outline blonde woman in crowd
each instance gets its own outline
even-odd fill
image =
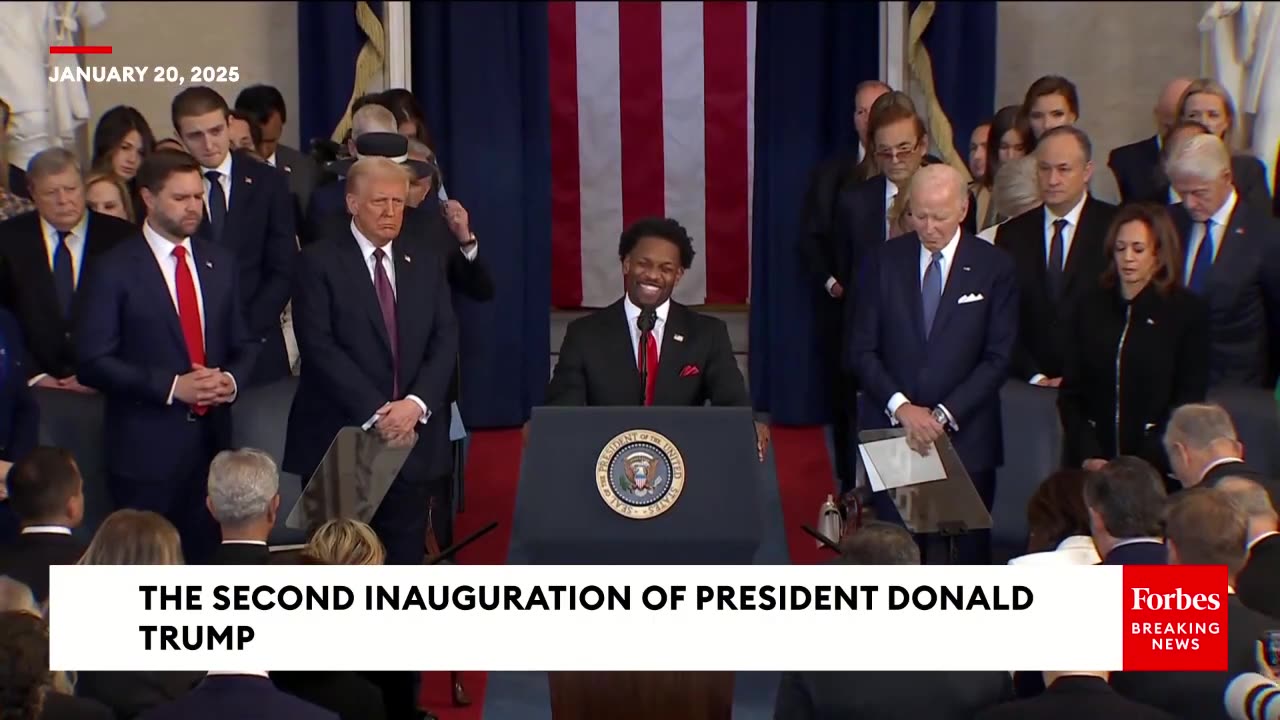
[[[86,179],[85,189],[86,203],[90,210],[131,222],[136,222],[133,204],[129,200],[128,188],[123,181],[113,174],[105,172],[92,172]]]
[[[992,188],[992,207],[999,216],[1006,219],[1016,217],[1040,205],[1042,201],[1039,191],[1036,159],[1030,155],[1004,162],[996,174]],[[983,230],[978,236],[990,243],[994,243],[997,231],[1004,221],[1004,220]]]
[[[350,519],[340,519],[329,521],[320,526],[312,536],[303,552],[305,556],[329,565],[382,565],[385,559],[385,548],[371,527],[365,523]]]
[[[1237,128],[1236,106],[1227,90],[1215,80],[1208,78],[1201,78],[1192,82],[1183,93],[1178,103],[1176,116],[1179,121],[1195,121],[1206,127],[1210,132],[1222,139],[1232,153],[1231,166],[1233,181],[1241,197],[1250,206],[1266,212],[1271,206],[1271,198],[1264,165],[1257,157],[1243,151]]]

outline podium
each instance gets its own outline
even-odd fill
[[[511,562],[534,564],[751,564],[761,540],[761,522],[756,490],[759,467],[752,413],[749,408],[701,407],[540,407],[533,410],[515,506]],[[728,672],[670,672],[549,672],[552,717],[559,720],[679,718],[725,720],[731,719],[735,676]]]
[[[304,531],[308,539],[317,528],[329,520],[352,519],[370,523],[417,441],[416,437],[400,444],[390,444],[382,440],[374,430],[367,431],[357,427],[343,427],[334,438],[286,519],[286,527]]]

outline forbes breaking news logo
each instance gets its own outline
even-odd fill
[[[1124,566],[1124,618],[1123,669],[1127,671],[1226,671],[1228,667],[1227,635],[1228,629],[1228,573],[1225,566],[1176,566]]]

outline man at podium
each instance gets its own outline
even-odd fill
[[[671,218],[644,218],[622,232],[619,247],[625,295],[613,304],[569,324],[546,396],[546,405],[573,406],[691,406],[710,405],[750,407],[751,401],[734,355],[725,322],[693,311],[671,299],[672,293],[696,255],[686,229]],[[758,454],[762,462],[769,440],[768,427],[756,422]]]

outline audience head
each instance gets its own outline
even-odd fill
[[[365,523],[350,519],[339,519],[326,522],[317,529],[307,544],[303,554],[317,560],[322,564],[337,565],[382,565],[385,559],[385,549],[375,532]]]
[[[186,148],[180,141],[175,138],[163,138],[165,139],[158,140],[155,147],[155,151],[163,150],[179,152],[186,154],[187,152]]]
[[[1230,458],[1243,460],[1244,448],[1238,437],[1231,417],[1222,406],[1212,403],[1194,403],[1180,406],[1174,410],[1167,422],[1163,440],[1163,444],[1173,472],[1183,487],[1192,487],[1201,482],[1210,465],[1217,461]]]
[[[1170,500],[1165,515],[1165,539],[1170,565],[1226,565],[1233,583],[1247,556],[1247,518],[1229,495],[1210,488],[1191,488],[1175,494]]]
[[[398,128],[395,116],[389,109],[376,102],[370,102],[353,111],[351,133],[348,143],[348,152],[352,157],[357,156],[355,142],[361,135],[374,132],[385,133],[396,133]]]
[[[1180,284],[1181,256],[1179,235],[1165,207],[1152,203],[1132,203],[1120,206],[1109,228],[1105,242],[1107,265],[1102,278],[1103,287],[1114,287],[1118,284],[1125,297],[1132,298],[1150,283],[1164,295]]]
[[[371,243],[380,248],[388,244],[400,234],[411,181],[411,174],[406,168],[390,158],[371,156],[359,158],[352,164],[346,178],[346,200],[348,213],[352,216],[357,228]]]
[[[1158,134],[1161,138],[1165,137],[1179,119],[1178,107],[1182,96],[1193,81],[1190,77],[1179,77],[1170,81],[1163,89],[1153,109],[1153,114]]]
[[[988,120],[975,127],[971,134],[969,146],[968,168],[972,177],[979,180],[985,176],[987,164],[987,149],[992,122]]]
[[[397,125],[396,131],[407,138],[415,139],[429,147],[433,146],[428,124],[425,115],[411,91],[403,88],[394,88],[384,91],[381,95],[381,103],[391,111],[395,117]]]
[[[967,185],[959,171],[946,164],[935,164],[920,168],[912,178],[909,190],[909,201],[914,227],[923,246],[932,253],[947,246],[958,231],[968,209],[969,195]]]
[[[246,151],[261,159],[258,149],[261,142],[262,134],[261,128],[249,114],[241,111],[231,111],[228,115],[228,135],[231,149]]]
[[[1188,138],[1204,134],[1213,134],[1201,123],[1190,120],[1176,120],[1162,137],[1161,156],[1161,165],[1163,169],[1177,146]]]
[[[1235,126],[1236,112],[1234,103],[1229,93],[1220,83],[1210,78],[1200,78],[1189,83],[1178,100],[1176,115],[1178,119],[1196,121],[1206,126],[1210,132],[1223,140],[1230,147]]]
[[[34,449],[14,465],[8,476],[10,506],[23,526],[47,525],[74,528],[79,526],[84,516],[83,480],[78,466],[70,452],[61,448],[42,446]]]
[[[892,91],[890,86],[879,80],[868,80],[858,84],[855,90],[854,102],[855,106],[854,119],[855,129],[860,143],[865,150],[869,151],[870,147],[868,137],[868,124],[871,111],[874,104],[881,96]]]
[[[1048,130],[1065,125],[1073,125],[1079,120],[1080,108],[1078,93],[1075,85],[1065,77],[1051,75],[1042,77],[1033,82],[1027,91],[1022,107],[1022,114],[1027,118],[1033,137],[1038,141]]]
[[[248,115],[260,128],[260,137],[255,144],[265,159],[275,154],[284,126],[287,121],[287,109],[283,96],[277,88],[269,85],[259,84],[244,88],[235,99],[235,109]]]
[[[1026,156],[1003,163],[995,177],[992,187],[992,201],[999,216],[1005,218],[1012,218],[1034,209],[1042,204],[1039,186],[1039,175],[1036,157]]]
[[[1105,557],[1119,540],[1160,536],[1161,516],[1166,495],[1162,479],[1152,466],[1137,457],[1123,456],[1109,462],[1099,471],[1090,473],[1085,481],[1084,499],[1089,515],[1091,533],[1100,556]]]
[[[928,147],[928,139],[923,121],[915,111],[914,104],[906,93],[894,91],[886,93],[876,100],[871,111],[868,127],[868,135],[871,144],[869,150],[874,153],[876,163],[882,173],[897,186],[903,187],[921,166]]]
[[[1166,166],[1166,173],[1174,190],[1178,193],[1187,212],[1195,222],[1204,222],[1212,217],[1223,205],[1234,191],[1230,154],[1222,140],[1214,134],[1193,136],[1182,141],[1172,148]]]
[[[133,222],[135,218],[134,210],[128,189],[122,180],[113,173],[101,172],[93,172],[85,179],[85,193],[87,207],[92,211]]]
[[[919,565],[921,561],[919,548],[912,535],[902,527],[881,521],[871,521],[862,526],[852,534],[844,538],[839,544],[841,552],[839,563],[854,565]]]
[[[1029,533],[1028,552],[1053,551],[1065,538],[1090,534],[1089,514],[1084,501],[1084,488],[1089,472],[1079,469],[1065,469],[1053,473],[1038,486],[1028,502],[1027,515]]]
[[[184,563],[180,538],[174,526],[160,514],[154,512],[129,509],[122,509],[114,512],[106,518],[98,529],[78,565],[179,565]]]
[[[27,179],[32,200],[40,216],[59,231],[70,231],[83,219],[86,209],[84,186],[80,165],[72,151],[60,147],[52,147],[38,153],[31,158],[27,167]]]
[[[280,504],[278,471],[275,461],[267,454],[257,449],[245,449],[221,451],[210,463],[206,504],[211,514],[221,527],[224,540],[247,540],[266,541],[275,523]]]
[[[1012,105],[1001,108],[993,117],[988,135],[986,174],[983,181],[986,186],[991,187],[1000,168],[1007,162],[1026,156],[1034,144],[1029,125],[1019,106]]]
[[[189,154],[169,151],[157,151],[148,156],[138,174],[138,184],[146,211],[147,223],[158,233],[174,242],[179,242],[195,233],[202,221],[204,210],[204,190],[201,165]]]
[[[172,100],[171,109],[172,122],[179,138],[192,156],[206,169],[216,169],[223,163],[231,149],[228,120],[230,110],[224,98],[210,87],[195,86],[183,90]]]
[[[7,576],[0,576],[0,612],[23,611],[42,616],[43,612],[39,606],[29,586],[24,583]]]
[[[7,720],[36,720],[42,717],[45,697],[53,688],[53,674],[49,669],[49,638],[47,624],[42,617],[25,611],[0,611],[0,718]]]
[[[1228,476],[1215,483],[1214,489],[1225,494],[1235,502],[1238,508],[1246,517],[1248,524],[1248,542],[1251,543],[1262,535],[1278,531],[1279,518],[1267,490],[1260,484],[1250,479],[1237,476]]]
[[[620,235],[619,256],[621,260],[625,291],[635,305],[642,308],[648,307],[655,308],[666,302],[683,276],[684,272],[691,267],[695,255],[692,240],[686,229],[674,219],[650,217],[637,220]]]
[[[121,105],[112,108],[102,115],[94,131],[92,160],[90,164],[94,170],[113,173],[118,178],[128,181],[134,178],[145,155],[152,151],[155,141],[152,131],[143,115],[133,107]]]
[[[1063,217],[1082,201],[1088,191],[1088,184],[1093,174],[1092,146],[1087,134],[1072,125],[1060,125],[1044,132],[1040,137],[1035,150],[1037,161],[1040,192],[1047,207],[1058,217]]]

